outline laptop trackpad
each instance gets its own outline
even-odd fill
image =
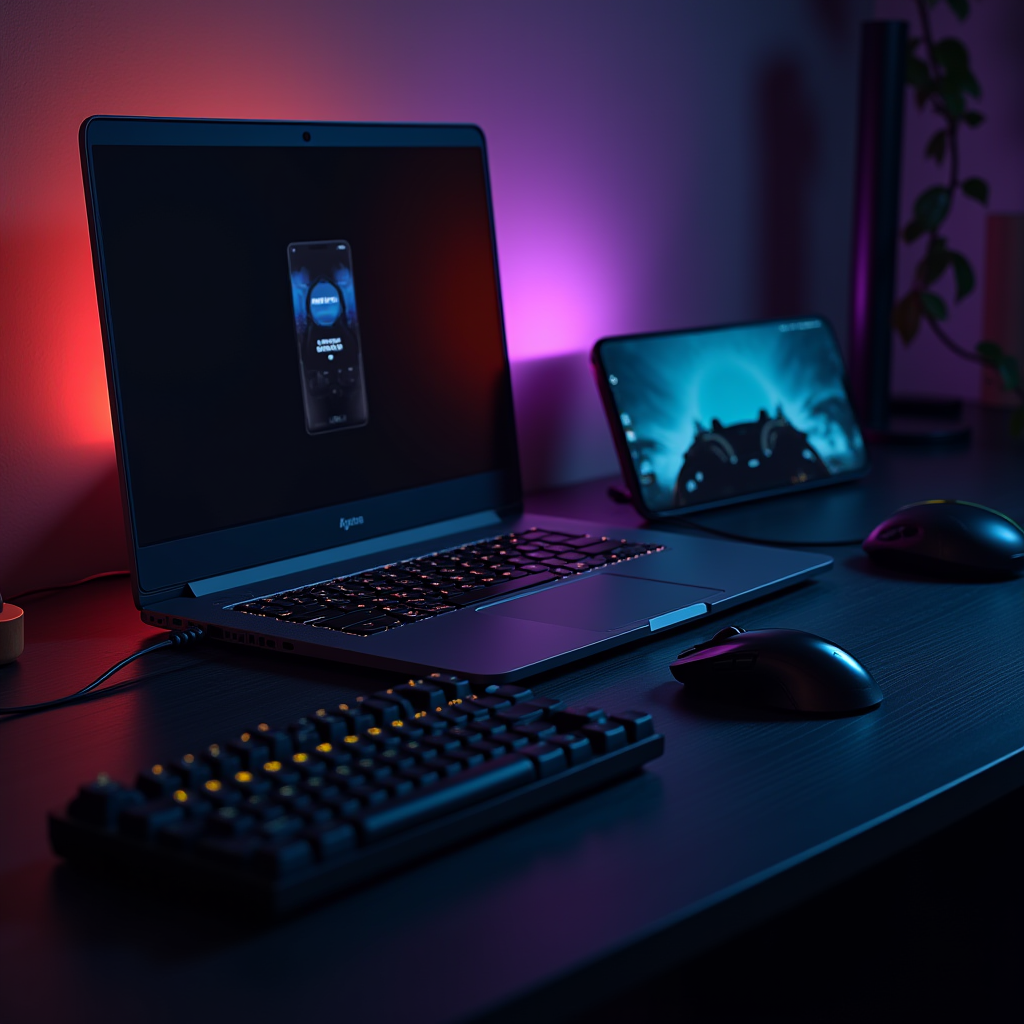
[[[528,593],[478,610],[483,613],[605,632],[610,632],[663,616],[668,617],[661,625],[671,625],[671,613],[688,609],[693,610],[674,621],[682,621],[705,612],[700,603],[720,594],[719,590],[616,575],[612,573],[602,573],[536,593]]]

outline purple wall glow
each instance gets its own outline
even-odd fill
[[[76,142],[79,121],[91,113],[345,120],[472,121],[483,126],[489,141],[500,263],[526,483],[533,489],[615,472],[615,458],[587,365],[586,352],[600,335],[739,320],[775,313],[823,312],[845,333],[852,197],[857,25],[871,10],[871,0],[772,0],[657,0],[629,6],[610,0],[382,0],[377,3],[249,0],[101,0],[83,5],[54,0],[0,0],[2,173],[0,317],[0,455],[2,459],[0,589],[7,593],[125,564]],[[60,325],[61,345],[47,345],[38,310]]]

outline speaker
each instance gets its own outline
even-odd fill
[[[904,21],[873,21],[862,25],[855,208],[852,267],[848,369],[853,400],[863,426],[870,432],[884,432],[888,426],[889,407],[891,319],[894,296],[896,253],[899,225],[900,175],[907,25]]]

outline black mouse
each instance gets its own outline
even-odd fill
[[[1008,579],[1024,571],[1024,533],[1016,523],[1004,514],[981,505],[957,500],[937,499],[914,503],[903,507],[877,526],[863,542],[863,549],[875,561],[890,568],[952,579]]]
[[[672,675],[685,685],[688,693],[713,700],[813,714],[830,715],[856,713],[876,707],[882,701],[882,694],[869,672],[846,651],[811,633],[787,629],[766,629],[745,631],[735,625],[720,631],[708,641],[682,652],[671,666]]]

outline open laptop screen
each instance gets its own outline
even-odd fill
[[[482,137],[479,145],[92,145],[94,229],[101,254],[107,321],[136,541],[139,548],[326,509],[332,510],[328,538],[309,537],[308,549],[340,543],[335,512],[381,496],[416,495],[444,482],[502,477],[472,498],[437,505],[438,517],[496,505],[495,496],[508,498],[517,463]],[[390,514],[379,521],[394,530],[422,520],[412,499],[405,515]]]

